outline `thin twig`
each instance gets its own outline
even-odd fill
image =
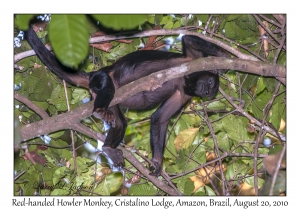
[[[265,30],[276,42],[280,44],[281,43],[279,39],[269,30],[270,29],[266,27],[262,22],[258,16],[259,15],[253,15],[254,17],[257,21]],[[283,46],[283,49],[285,49],[285,46]]]
[[[281,164],[283,158],[286,151],[286,144],[284,144],[284,145],[279,158],[278,160],[276,169],[272,178],[272,181],[269,194],[271,197],[273,194],[273,192],[275,184],[278,174],[280,168],[280,164]]]
[[[76,156],[75,140],[74,139],[74,132],[75,131],[71,130],[72,147],[72,151],[74,163],[74,170],[76,174],[77,172]],[[65,80],[63,80],[63,84],[65,93],[66,99],[68,110],[69,113],[70,109],[70,108],[68,96],[66,84]]]
[[[203,106],[203,109],[204,111],[207,124],[208,127],[213,138],[215,150],[217,157],[220,157],[220,152],[219,154],[220,147],[219,149],[215,133],[213,129],[207,113],[207,109],[206,106]],[[222,166],[222,160],[221,158],[218,162],[219,164],[220,172],[222,179],[222,180],[223,195],[230,195],[230,193],[228,189],[228,187],[224,173]]]
[[[257,161],[258,149],[260,141],[261,138],[264,131],[265,126],[261,126],[261,127],[257,136],[254,148],[254,161],[253,165],[254,171],[254,182],[255,194],[257,197],[258,193],[258,178],[257,165]],[[261,124],[264,125],[265,125],[267,116],[268,116],[270,110],[274,100],[275,100],[276,97],[280,86],[280,82],[279,81],[275,89],[273,96],[267,104],[266,106],[265,106],[263,119]]]

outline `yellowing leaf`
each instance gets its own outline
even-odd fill
[[[189,178],[192,179],[190,180],[194,182],[194,187],[195,187],[193,192],[195,192],[200,188],[205,185],[204,184],[202,180],[202,179],[197,176],[193,176]]]
[[[197,128],[188,128],[188,129],[181,131],[177,137],[175,138],[174,143],[176,150],[178,150],[182,148],[187,148],[191,145],[194,140],[196,135],[197,135],[199,129]]]
[[[281,118],[280,126],[279,131],[280,132],[284,130],[286,126],[286,125],[285,121]]]

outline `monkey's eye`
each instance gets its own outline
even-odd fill
[[[208,89],[205,93],[207,96],[209,93]]]

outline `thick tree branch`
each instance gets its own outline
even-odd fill
[[[14,98],[19,101],[26,105],[27,107],[31,109],[35,112],[42,118],[44,119],[49,118],[48,114],[41,108],[32,102],[32,101],[25,97],[21,95],[17,92],[15,90],[14,94]]]
[[[108,35],[90,38],[89,42],[90,44],[95,43],[111,41],[123,39],[127,39],[141,37],[145,37],[161,35],[163,36],[176,35],[183,34],[188,35],[192,35],[197,36],[205,40],[215,44],[220,47],[241,59],[257,61],[255,60],[259,60],[254,57],[249,55],[245,54],[225,43],[221,41],[214,38],[203,35],[196,32],[187,31],[186,29],[172,30],[166,30],[160,29],[162,30],[153,30],[138,32],[132,35],[132,31],[130,35],[126,35],[125,33],[121,34],[113,35]],[[35,55],[35,51],[31,50],[15,55],[14,60],[15,63],[24,58],[30,56]],[[52,48],[48,45],[45,46],[50,50]]]
[[[97,37],[90,38],[90,43],[102,42],[115,40],[120,39],[126,39],[140,37],[144,37],[160,35],[164,36],[173,35],[183,34],[188,35],[192,35],[197,36],[205,40],[215,44],[239,58],[243,59],[256,61],[257,59],[252,56],[241,53],[239,50],[234,48],[229,45],[222,42],[214,38],[209,37],[198,33],[199,32],[193,32],[185,30],[180,29],[178,30],[166,30],[160,29],[162,30],[154,30],[139,32],[133,35],[119,35],[117,36],[113,35],[109,35]]]
[[[238,59],[232,59],[216,57],[208,57],[206,58],[202,58],[171,68],[154,73],[138,80],[132,82],[116,90],[115,96],[110,106],[117,104],[130,97],[140,92],[153,90],[161,86],[164,82],[198,71],[221,69],[233,69],[245,72],[252,73],[264,76],[270,76],[285,79],[286,71],[286,67],[258,61],[250,61]],[[91,116],[92,110],[93,102],[85,104],[78,108],[66,113],[51,117],[52,118],[27,125],[22,128],[22,137],[27,140],[46,133],[50,133],[58,130],[67,129],[72,125],[87,117]]]

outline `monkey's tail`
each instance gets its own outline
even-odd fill
[[[88,88],[89,80],[89,74],[84,72],[69,72],[63,69],[67,68],[63,66],[55,57],[44,45],[38,37],[37,35],[31,26],[30,26],[28,30],[25,34],[28,42],[36,53],[42,62],[52,71],[59,77],[69,83],[74,85],[78,85],[82,87]]]

